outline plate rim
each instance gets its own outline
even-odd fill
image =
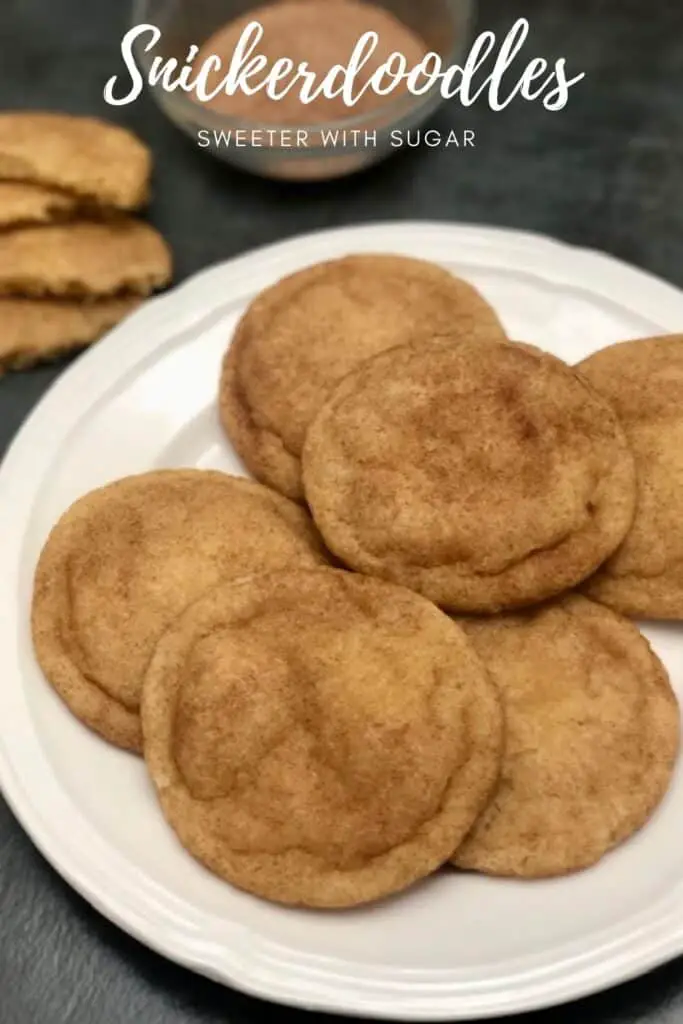
[[[438,260],[428,249],[458,245],[462,263],[503,251],[515,254],[515,268],[586,291],[585,277],[599,278],[602,286],[597,295],[671,330],[683,327],[683,292],[648,273],[595,250],[578,248],[537,233],[472,224],[447,224],[431,221],[380,222],[318,231],[259,248],[207,268],[147,302],[62,374],[26,418],[0,465],[0,564],[12,567],[0,582],[0,593],[9,597],[9,617],[0,624],[0,636],[15,660],[9,670],[18,675],[15,686],[0,687],[0,710],[4,723],[24,712],[20,728],[0,732],[0,789],[16,818],[44,857],[67,883],[108,919],[154,951],[186,967],[249,994],[305,1009],[397,1020],[471,1020],[538,1009],[585,996],[647,972],[683,952],[683,922],[675,910],[650,922],[639,943],[614,943],[588,957],[575,957],[576,973],[552,980],[552,966],[493,981],[463,983],[450,971],[386,971],[375,969],[366,976],[335,974],[333,962],[310,957],[298,965],[281,946],[258,937],[242,923],[224,922],[232,937],[227,949],[224,932],[212,938],[186,919],[187,905],[151,881],[101,836],[53,778],[49,806],[56,821],[60,810],[72,816],[78,827],[61,830],[50,825],[35,793],[17,770],[17,751],[34,742],[27,779],[36,774],[36,747],[48,766],[28,704],[22,697],[19,645],[29,626],[18,596],[24,525],[32,506],[31,492],[37,490],[50,465],[49,448],[57,450],[76,423],[111,389],[111,379],[97,391],[88,387],[112,358],[118,362],[119,375],[132,372],[164,344],[193,330],[212,312],[221,309],[216,299],[218,280],[234,305],[289,270],[348,251],[396,251]],[[62,425],[58,431],[50,418],[62,408]],[[112,862],[123,868],[123,876],[101,867]],[[86,409],[68,398],[90,396]],[[638,294],[637,310],[624,301]],[[251,944],[247,954],[242,948],[245,935]],[[120,889],[124,876],[130,891]],[[21,500],[28,503],[23,517]]]

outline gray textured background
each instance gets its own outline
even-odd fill
[[[439,112],[434,127],[475,128],[478,144],[475,151],[427,150],[397,157],[381,168],[346,182],[302,187],[269,184],[234,174],[198,154],[146,100],[112,111],[101,100],[103,82],[115,70],[128,7],[126,0],[0,0],[0,107],[49,107],[118,118],[140,132],[156,153],[157,172],[152,218],[175,247],[178,280],[209,264],[259,245],[312,229],[380,219],[423,218],[482,222],[542,231],[572,242],[604,249],[683,286],[683,2],[673,0],[483,0],[479,26],[505,32],[518,15],[531,19],[533,55],[566,56],[572,73],[586,71],[587,79],[573,90],[566,111],[550,115],[534,104],[515,105],[495,115],[480,107],[465,111],[455,104]],[[0,1024],[191,1024],[261,1020],[305,1024],[307,1015],[268,1006],[219,988],[156,957],[103,920],[66,887],[38,855],[0,799]],[[639,1021],[666,1024],[683,1021],[683,960],[631,984],[576,1005],[525,1018],[530,1024]],[[0,455],[29,411],[65,364],[0,379]]]

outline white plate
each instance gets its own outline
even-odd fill
[[[346,913],[307,913],[275,907],[238,892],[205,872],[180,848],[163,821],[141,762],[100,742],[71,717],[41,677],[32,655],[28,623],[33,568],[47,531],[70,502],[88,490],[120,476],[157,467],[194,466],[240,471],[218,427],[214,405],[219,362],[240,311],[257,290],[305,264],[354,251],[392,251],[438,260],[474,282],[499,309],[512,336],[539,343],[572,362],[617,339],[683,328],[683,297],[676,289],[604,256],[531,235],[474,227],[406,223],[349,229],[297,239],[208,270],[167,295],[151,301],[64,374],[28,420],[0,471],[0,650],[2,654],[0,781],[6,798],[38,847],[70,884],[112,921],[167,957],[218,980],[272,1000],[317,1009],[414,1020],[483,1018],[563,1002],[627,979],[683,952],[683,778],[679,773],[668,799],[649,827],[594,869],[565,880],[529,883],[444,874],[383,905]],[[658,625],[647,630],[683,696],[683,632]]]

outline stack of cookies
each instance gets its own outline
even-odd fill
[[[80,720],[112,743],[143,754],[165,815],[186,850],[228,882],[271,901],[314,907],[350,907],[398,893],[446,865],[493,875],[538,879],[588,868],[646,824],[668,790],[679,749],[679,708],[664,667],[629,616],[683,618],[683,546],[676,512],[683,502],[683,464],[677,439],[683,428],[683,338],[646,340],[609,348],[578,368],[507,336],[494,310],[471,285],[430,264],[401,257],[365,255],[310,267],[261,294],[244,315],[222,366],[219,407],[226,435],[258,483],[202,470],[167,470],[121,480],[79,499],[54,527],[36,573],[32,618],[35,651],[48,680]]]
[[[167,245],[153,227],[134,216],[148,201],[152,165],[149,149],[128,130],[96,119],[51,113],[0,112],[0,371],[27,366],[90,344],[137,307],[143,297],[168,283],[171,276],[171,258]]]

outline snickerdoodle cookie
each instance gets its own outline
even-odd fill
[[[78,198],[65,192],[23,182],[6,182],[0,180],[0,229],[67,220],[74,216],[79,207]]]
[[[150,224],[130,218],[115,221],[53,224],[42,227],[30,227],[0,234],[0,295],[71,297],[106,297],[126,293],[146,295],[168,283],[172,272],[172,257],[167,243]]]
[[[128,210],[138,208],[148,197],[152,162],[149,148],[133,133],[117,125],[94,118],[51,112],[17,110],[0,113],[0,179],[26,182],[65,190],[96,204]]]
[[[220,416],[230,440],[248,468],[257,478],[297,501],[303,498],[300,458],[307,428],[333,386],[359,363],[381,351],[435,333],[448,332],[453,338],[486,336],[506,339],[495,311],[473,287],[435,264],[393,255],[355,255],[309,267],[285,279],[261,294],[246,312],[226,355],[220,388]]]
[[[138,751],[141,746],[139,707],[142,678],[156,642],[169,623],[205,590],[223,580],[265,570],[322,564],[326,561],[309,518],[298,506],[254,483],[215,472],[194,470],[158,471],[128,478],[95,491],[78,500],[57,523],[44,547],[36,572],[32,617],[35,652],[47,678],[77,717],[114,744]]]
[[[125,297],[86,302],[63,300],[16,298],[0,298],[0,374],[9,369],[26,368],[87,346],[135,310],[142,301],[136,297]]]
[[[679,743],[679,709],[663,666],[633,624],[599,605],[574,595],[548,607],[522,614],[461,623],[498,686],[506,716],[506,743],[501,780],[495,797],[453,859],[458,866],[491,874],[525,877],[555,876],[586,868],[645,825],[669,788]]]
[[[529,605],[562,592],[584,581],[621,544],[632,522],[635,505],[635,468],[624,434],[612,408],[561,361],[529,346],[480,340],[454,344],[436,339],[377,355],[343,380],[310,427],[302,459],[306,498],[330,549],[351,568],[407,585],[452,611],[487,612]]]
[[[170,627],[157,648],[144,682],[142,712],[146,760],[166,817],[186,848],[215,872],[244,890],[277,902],[315,907],[350,907],[397,893],[444,864],[487,803],[498,779],[502,746],[502,719],[498,695],[461,629],[420,596],[384,582],[329,569],[269,574],[218,587],[192,606]]]
[[[627,615],[683,621],[683,334],[620,343],[604,349],[580,364],[579,371],[593,387],[610,400],[620,418],[634,453],[638,479],[638,499],[635,520],[625,542],[589,583],[587,591],[590,596]]]

